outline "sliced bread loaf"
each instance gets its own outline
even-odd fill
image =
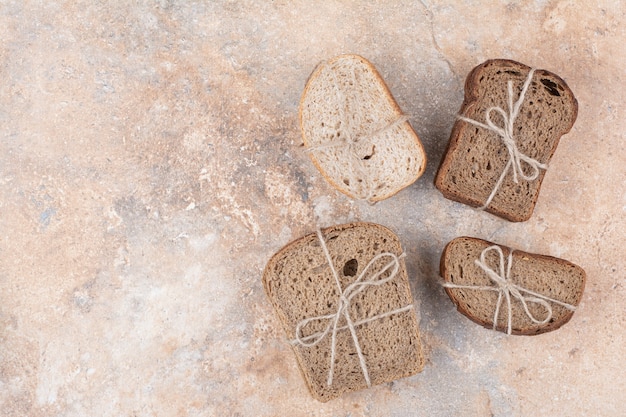
[[[460,111],[460,117],[453,126],[447,150],[436,175],[435,184],[446,198],[483,209],[511,221],[524,221],[530,218],[534,209],[547,165],[553,154],[561,137],[571,129],[577,116],[577,101],[567,84],[559,76],[544,70],[534,70],[523,64],[509,60],[497,59],[487,61],[473,69],[466,79],[465,88],[465,98]]]
[[[324,402],[347,392],[409,376],[422,371],[423,361],[416,316],[400,243],[396,235],[385,227],[370,223],[352,223],[331,227],[303,237],[287,245],[270,259],[263,274],[264,288],[286,332],[305,380],[313,396]]]
[[[478,324],[511,334],[524,335],[535,335],[557,329],[569,321],[575,308],[581,301],[585,283],[586,275],[583,269],[569,261],[549,256],[528,253],[499,246],[484,240],[468,237],[461,237],[453,240],[447,244],[441,257],[440,272],[444,280],[445,290],[460,312]]]
[[[300,104],[299,115],[303,141],[314,164],[331,185],[350,197],[375,202],[388,198],[414,182],[424,172],[426,165],[426,155],[419,139],[394,99],[375,67],[364,58],[356,55],[341,55],[319,64],[312,73],[305,87]]]

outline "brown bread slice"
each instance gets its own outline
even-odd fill
[[[549,256],[528,253],[514,249],[512,257],[513,261],[510,273],[510,281],[525,289],[573,306],[579,306],[585,285],[586,275],[583,269],[569,261]],[[440,273],[444,280],[444,287],[449,283],[462,286],[496,286],[481,267],[474,262],[480,258],[483,251],[494,244],[477,238],[467,237],[459,237],[448,243],[443,252],[440,264]],[[459,311],[473,321],[488,328],[493,328],[494,317],[498,295],[496,291],[474,289],[444,288]],[[552,311],[552,317],[546,324],[535,324],[526,314],[520,301],[512,296],[512,334],[523,335],[536,335],[557,329],[571,319],[573,311],[556,303],[548,301]],[[499,311],[496,329],[505,333],[508,329],[508,312],[505,298]],[[529,311],[539,321],[547,317],[547,312],[544,307],[533,302],[528,302]],[[499,272],[500,259],[495,251],[490,251],[485,258],[488,268]],[[505,268],[508,262],[509,248],[501,247],[504,256]],[[533,295],[523,294],[531,299]]]
[[[291,242],[274,255],[267,264],[263,276],[264,288],[283,326],[305,380],[313,396],[324,402],[348,392],[362,389],[367,387],[354,342],[348,329],[342,329],[337,332],[335,369],[331,386],[327,386],[330,363],[331,333],[327,334],[318,344],[308,348],[295,343],[297,323],[308,318],[336,313],[340,294],[317,235],[313,233]],[[354,296],[347,311],[354,322],[409,306],[407,310],[354,327],[365,361],[372,386],[412,375],[423,370],[423,360],[416,316],[404,261],[400,258],[398,273],[389,281],[379,286],[369,286]],[[376,255],[387,252],[400,256],[403,250],[397,236],[387,228],[376,224],[359,222],[330,227],[321,231],[341,283],[342,291],[352,284]],[[318,321],[302,328],[303,337],[321,330],[331,321]],[[379,271],[390,259],[384,258],[375,262],[371,271]],[[347,322],[342,315],[338,326],[344,326]],[[383,279],[390,277],[389,271],[379,277]]]
[[[374,202],[388,198],[411,184],[421,176],[426,166],[426,155],[421,142],[397,104],[377,70],[369,61],[359,55],[341,55],[319,64],[310,76],[303,93],[300,104],[299,115],[303,141],[308,150],[311,160],[330,184],[349,197]]]
[[[497,133],[458,118],[453,127],[448,147],[435,179],[435,184],[445,197],[475,207],[482,207],[487,201],[506,165],[510,158],[506,147]],[[571,90],[559,76],[544,70],[536,70],[513,125],[513,135],[520,152],[544,164],[549,162],[558,144],[560,137],[570,130],[577,116],[578,104]],[[513,81],[513,102],[517,100],[531,68],[523,64],[509,60],[498,59],[487,61],[473,69],[467,77],[465,85],[465,98],[460,110],[459,115],[485,124],[487,109],[496,105],[509,113],[507,85],[509,80]],[[485,210],[511,221],[524,221],[530,218],[537,200],[545,170],[540,168],[538,177],[530,182],[518,177],[519,183],[514,182],[510,169],[490,204]],[[495,125],[501,127],[503,123],[502,115],[492,111],[491,116]],[[521,163],[525,173],[530,174],[530,166]]]

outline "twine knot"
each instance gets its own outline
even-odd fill
[[[531,83],[535,69],[531,69],[526,79],[517,101],[513,104],[513,83],[510,79],[507,84],[508,88],[508,113],[499,106],[493,106],[488,108],[485,115],[486,124],[466,117],[460,116],[457,118],[464,121],[494,132],[498,134],[506,148],[509,156],[507,163],[486,202],[480,209],[483,210],[487,208],[495,196],[509,170],[512,168],[513,180],[517,185],[519,177],[527,181],[532,181],[538,178],[541,169],[546,170],[548,166],[522,153],[518,148],[514,136],[514,123],[519,113],[527,91]],[[503,118],[503,126],[496,125],[492,120],[491,115],[495,111]],[[521,164],[524,163],[530,167],[530,174],[526,174]]]
[[[520,301],[526,314],[533,323],[541,325],[548,323],[552,319],[553,311],[550,302],[560,305],[571,311],[575,310],[576,306],[545,296],[522,287],[512,282],[510,278],[513,250],[509,250],[507,262],[505,263],[504,256],[502,248],[497,245],[493,245],[488,247],[481,252],[480,259],[474,260],[475,264],[479,266],[496,285],[492,286],[459,285],[447,282],[442,285],[447,288],[460,289],[469,289],[498,292],[498,297],[494,314],[493,323],[493,329],[496,330],[500,310],[503,299],[506,299],[508,313],[507,324],[507,334],[512,335],[512,306],[511,299],[514,298]],[[537,319],[529,310],[528,303],[533,303],[538,304],[544,307],[546,311],[546,315],[543,320]],[[498,271],[491,269],[486,262],[486,255],[491,251],[497,252],[499,258]]]
[[[331,387],[333,379],[335,362],[337,331],[349,329],[359,360],[363,375],[368,387],[370,387],[371,383],[368,370],[356,332],[355,327],[386,317],[413,309],[413,304],[354,322],[350,315],[349,310],[351,301],[357,294],[371,286],[380,286],[394,279],[400,269],[400,260],[405,254],[398,256],[390,252],[385,252],[374,256],[354,282],[349,285],[342,291],[339,276],[334,266],[321,231],[317,229],[317,234],[327,261],[330,267],[340,294],[336,312],[304,319],[296,325],[295,338],[291,343],[305,347],[312,347],[319,343],[330,333],[331,337],[331,354],[327,385]],[[329,322],[323,330],[307,336],[302,335],[303,328],[312,322],[324,322]],[[390,261],[377,271],[370,271],[378,260],[383,258],[390,258]],[[339,326],[339,321],[342,316],[346,322],[346,326]],[[386,278],[378,279],[384,274],[391,269],[390,273]]]

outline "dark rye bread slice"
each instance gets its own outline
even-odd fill
[[[435,185],[446,198],[475,207],[481,207],[486,203],[509,159],[509,154],[499,134],[458,118],[453,127],[447,149],[435,179]],[[545,70],[536,70],[513,126],[513,135],[520,152],[544,164],[548,163],[555,151],[561,136],[569,132],[577,116],[578,103],[569,87],[559,76]],[[513,103],[517,100],[531,68],[523,64],[510,60],[497,59],[487,61],[473,69],[467,77],[465,85],[465,97],[459,115],[485,124],[487,109],[496,105],[509,113],[507,81],[513,80]],[[485,210],[511,221],[524,221],[530,218],[535,206],[545,171],[540,168],[538,178],[529,182],[519,177],[519,183],[514,183],[511,169],[507,174],[490,204]],[[491,113],[492,121],[499,127],[503,126],[503,117],[495,111]],[[521,163],[525,173],[530,174],[529,166]]]
[[[523,288],[573,306],[578,306],[582,298],[586,277],[584,270],[571,262],[558,258],[514,250],[510,276],[510,281]],[[459,237],[448,243],[443,252],[440,264],[440,272],[445,282],[457,285],[486,286],[495,286],[494,282],[488,277],[484,270],[474,262],[480,258],[483,251],[495,243],[471,237]],[[493,328],[494,315],[498,296],[498,292],[473,289],[444,288],[448,295],[457,307],[458,311],[473,321],[487,328]],[[548,302],[552,309],[552,317],[547,323],[540,325],[532,322],[526,314],[520,301],[512,296],[512,334],[523,335],[536,335],[557,329],[571,319],[573,311],[556,303]],[[508,312],[505,298],[499,311],[496,329],[505,333],[508,329]],[[547,317],[546,308],[533,302],[528,302],[529,311],[539,321]],[[498,254],[491,250],[484,259],[491,270],[498,271],[500,262]],[[504,255],[505,269],[508,262],[509,248],[501,247]],[[531,299],[532,295],[524,294]]]
[[[313,396],[324,403],[347,392],[363,389],[367,387],[350,331],[345,328],[336,333],[336,357],[332,385],[327,385],[330,364],[331,334],[327,334],[316,346],[307,347],[294,343],[296,327],[301,320],[322,315],[333,314],[337,311],[340,294],[317,235],[313,233],[291,242],[274,255],[267,264],[263,276],[264,287],[290,341],[304,378]],[[404,261],[400,257],[399,270],[393,279],[379,286],[369,286],[354,296],[347,311],[354,322],[409,306],[409,310],[387,316],[355,327],[372,386],[416,374],[423,369],[423,360],[416,316]],[[387,252],[400,256],[403,250],[397,236],[387,228],[376,224],[359,222],[330,227],[322,230],[327,247],[340,279],[342,291],[357,279],[367,265],[376,255]],[[312,322],[301,330],[303,337],[323,330],[329,321]],[[378,271],[390,261],[387,257],[374,262],[372,271]],[[347,323],[342,315],[338,326],[343,326]],[[390,274],[386,272],[379,279],[389,278]]]
[[[299,118],[303,140],[313,163],[332,186],[349,197],[376,202],[392,196],[418,179],[426,168],[426,154],[419,138],[402,112],[378,71],[369,61],[359,55],[340,55],[318,65],[309,77],[303,92],[299,108]]]

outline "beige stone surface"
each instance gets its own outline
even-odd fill
[[[4,416],[533,416],[626,415],[626,376],[621,368],[626,349],[626,292],[624,250],[626,223],[626,72],[626,6],[617,1],[367,1],[179,2],[165,0],[132,2],[1,2],[0,10],[0,414]],[[267,259],[285,243],[322,226],[354,220],[374,221],[394,229],[403,242],[427,360],[423,373],[322,404],[311,398],[260,281]],[[463,96],[462,87],[467,72],[483,60],[496,57],[510,58],[555,72],[565,78],[579,100],[579,117],[572,131],[562,139],[547,173],[535,212],[529,222],[514,224],[444,199],[431,183]],[[328,187],[303,151],[297,121],[298,102],[307,77],[320,60],[345,52],[362,54],[377,66],[425,145],[430,161],[425,176],[396,196],[373,206],[352,201]],[[438,262],[444,244],[458,235],[472,235],[530,251],[563,257],[582,266],[589,274],[585,296],[572,321],[558,331],[535,337],[510,337],[478,327],[456,312],[439,285]]]

